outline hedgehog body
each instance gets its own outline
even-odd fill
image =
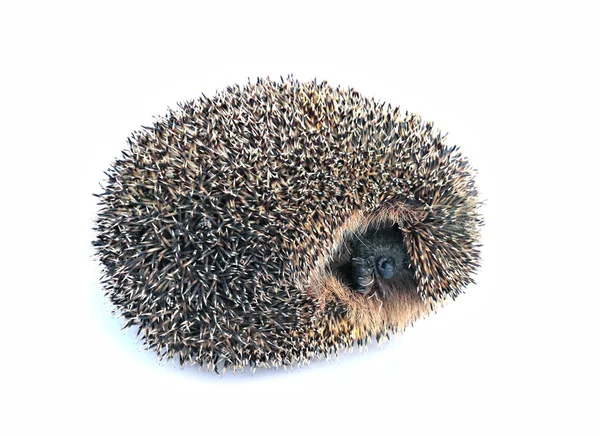
[[[103,282],[107,295],[129,326],[137,326],[146,345],[162,358],[177,358],[182,365],[194,363],[212,369],[287,365],[331,354],[402,329],[447,299],[456,297],[471,280],[479,259],[478,243],[481,220],[472,168],[456,147],[444,144],[444,137],[416,115],[363,96],[351,89],[332,88],[325,82],[299,82],[289,77],[278,82],[264,79],[180,104],[149,127],[132,133],[127,151],[111,166],[101,199],[94,244],[104,269]]]

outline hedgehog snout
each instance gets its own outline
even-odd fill
[[[384,255],[377,260],[377,273],[385,279],[389,279],[393,277],[396,267],[393,257]]]

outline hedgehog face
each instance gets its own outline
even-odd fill
[[[340,262],[336,267],[341,279],[352,289],[361,294],[368,296],[374,293],[383,298],[395,292],[410,292],[415,290],[414,273],[409,270],[410,266],[407,252],[402,240],[402,234],[398,225],[388,227],[371,229],[361,234],[357,234],[348,241],[349,252],[347,256],[351,259],[347,262]]]

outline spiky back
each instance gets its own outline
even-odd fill
[[[334,299],[324,307],[315,279],[355,214],[367,217],[409,208],[404,221],[407,249],[413,262],[420,297],[434,302],[456,294],[468,283],[478,261],[478,232],[477,193],[470,167],[455,147],[446,146],[441,135],[417,116],[360,95],[357,91],[331,87],[326,83],[302,83],[290,78],[278,82],[266,80],[228,88],[211,98],[202,97],[185,103],[129,138],[129,149],[111,167],[100,201],[95,247],[103,266],[106,293],[130,326],[137,325],[148,347],[164,357],[215,368],[220,365],[236,367],[286,364],[330,352],[398,326],[392,322],[377,330],[363,328],[358,335],[351,323],[339,328],[348,309]]]

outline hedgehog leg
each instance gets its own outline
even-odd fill
[[[372,262],[370,259],[356,258],[352,258],[351,267],[352,287],[360,293],[366,293],[374,281],[374,271]]]

